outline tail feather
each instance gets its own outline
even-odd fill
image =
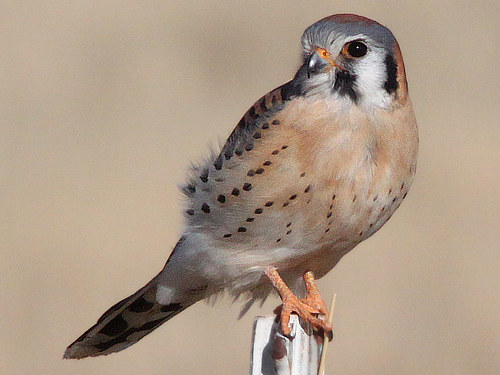
[[[161,305],[156,300],[156,291],[157,287],[153,280],[134,294],[115,304],[98,319],[97,323],[84,333],[65,350],[64,358],[73,358],[78,359],[93,356],[107,355],[111,353],[120,351],[135,343],[158,327],[166,321],[172,318],[194,303],[195,301],[183,303],[172,303],[168,305]]]

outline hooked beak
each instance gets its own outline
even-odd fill
[[[328,52],[322,48],[316,48],[311,54],[308,59],[307,64],[307,74],[308,78],[315,74],[328,71],[333,68],[337,68],[342,70],[346,70],[340,66],[336,63]]]

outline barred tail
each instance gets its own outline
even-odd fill
[[[72,358],[79,359],[91,356],[107,355],[111,353],[120,351],[137,342],[162,324],[193,304],[197,300],[192,300],[185,303],[174,303],[167,305],[161,305],[156,300],[156,292],[157,286],[154,278],[152,281],[132,295],[119,302],[106,311],[98,320],[96,324],[84,333],[65,350],[64,358]]]

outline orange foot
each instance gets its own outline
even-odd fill
[[[305,299],[300,299],[295,296],[280,276],[275,267],[268,267],[265,272],[271,282],[278,292],[282,300],[281,317],[281,329],[284,335],[290,337],[291,331],[289,326],[290,314],[295,313],[302,319],[316,329],[321,330],[331,339],[332,335],[332,325],[327,321],[328,313],[325,303],[320,294],[315,282],[314,276],[311,271],[306,272],[303,277],[305,282],[307,294]]]

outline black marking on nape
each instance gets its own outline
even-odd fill
[[[154,306],[154,303],[147,301],[141,296],[128,307],[128,311],[129,310],[136,313],[140,313],[148,311]]]
[[[162,312],[166,312],[168,313],[170,312],[180,310],[178,309],[182,308],[182,304],[180,303],[174,303],[164,306],[160,309]]]
[[[384,89],[390,94],[394,93],[398,89],[399,85],[397,78],[398,71],[398,67],[395,59],[392,54],[387,54],[385,58],[385,63],[387,75],[387,78],[384,84]]]
[[[335,92],[342,96],[347,96],[356,103],[358,100],[358,95],[354,89],[356,80],[356,76],[352,74],[347,71],[341,70],[337,70],[333,90]]]
[[[127,329],[128,325],[127,323],[120,314],[106,324],[106,325],[98,332],[107,336],[116,336],[118,335]]]

